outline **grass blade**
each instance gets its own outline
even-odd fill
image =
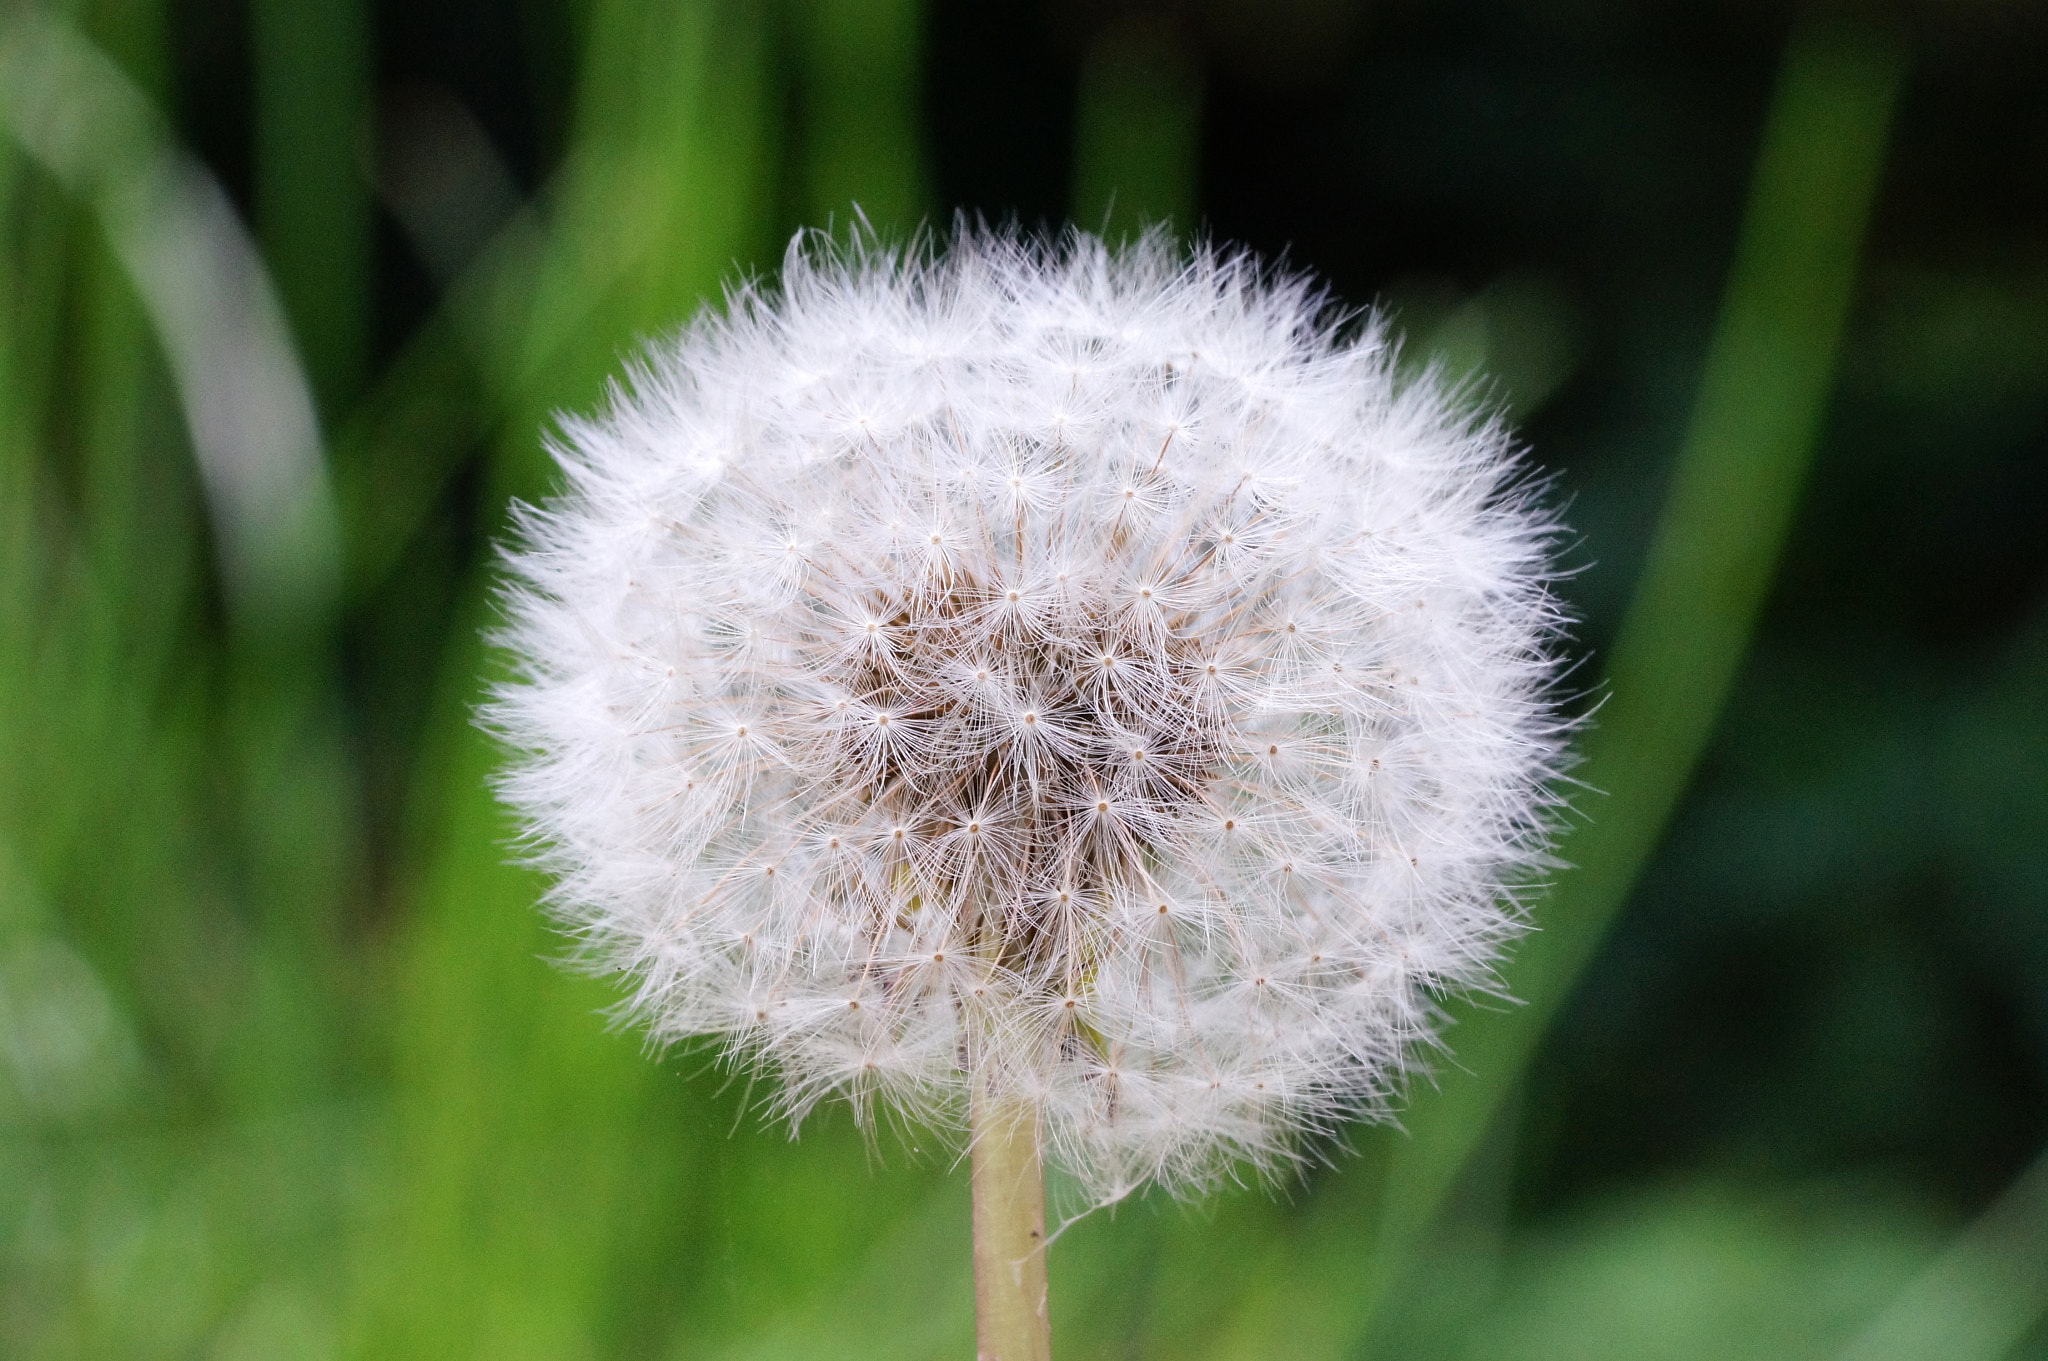
[[[1710,736],[1761,612],[1823,420],[1905,58],[1894,44],[1866,31],[1818,25],[1796,33],[1784,58],[1750,192],[1741,238],[1690,423],[1644,570],[1609,661],[1609,699],[1584,745],[1583,780],[1605,794],[1585,801],[1584,818],[1560,850],[1572,864],[1534,913],[1540,929],[1520,946],[1505,976],[1521,1007],[1488,1010],[1461,1003],[1450,1036],[1458,1070],[1415,1093],[1403,1117],[1406,1133],[1387,1136],[1384,1177],[1339,1174],[1327,1179],[1217,1355],[1254,1355],[1296,1317],[1318,1320],[1318,1335],[1291,1343],[1295,1356],[1349,1355],[1494,1120],[1660,838]]]
[[[339,584],[339,545],[312,399],[264,268],[223,191],[197,162],[177,149],[145,100],[115,65],[60,20],[30,9],[0,27],[0,117],[16,140],[94,210],[150,315],[178,386],[220,544],[223,577],[241,615],[265,626],[302,626],[308,613],[323,615]]]

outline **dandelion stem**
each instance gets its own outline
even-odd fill
[[[971,1112],[971,1167],[974,1271],[977,1329],[977,1361],[1050,1361],[1043,1176],[1037,1113],[1028,1103],[991,1094],[978,1083]]]

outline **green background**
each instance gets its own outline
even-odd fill
[[[484,781],[501,758],[469,718],[487,676],[491,551],[511,498],[546,495],[549,413],[590,408],[624,358],[743,276],[771,274],[795,228],[865,219],[890,240],[963,211],[1024,226],[1203,231],[1317,273],[1344,303],[1392,308],[1416,370],[1433,364],[1511,414],[1568,511],[1573,707],[1592,716],[1553,889],[1504,976],[1514,1003],[1462,1004],[1394,1129],[1357,1127],[1298,1177],[1185,1205],[1154,1195],[1073,1223],[1052,1249],[1054,1348],[1071,1357],[2048,1358],[2048,567],[2048,10],[2014,0],[1918,5],[1648,4],[1609,0],[1210,0],[1177,4],[949,0],[86,0],[0,13],[0,1356],[30,1358],[965,1357],[971,1348],[965,1177],[945,1136],[818,1115],[794,1142],[706,1052],[652,1056],[606,1021],[607,987],[565,973]],[[208,453],[210,400],[247,417],[262,459],[303,454],[298,484]]]

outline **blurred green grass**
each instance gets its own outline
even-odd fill
[[[313,599],[286,617],[236,611],[166,350],[93,198],[25,154],[18,116],[0,168],[0,1048],[0,1353],[30,1357],[945,1356],[969,1347],[965,1190],[944,1144],[916,1131],[872,1144],[841,1113],[814,1120],[794,1143],[750,1113],[746,1088],[694,1052],[655,1061],[603,1022],[608,989],[555,968],[534,876],[505,862],[511,829],[485,785],[498,756],[470,715],[488,675],[489,555],[439,543],[451,490],[471,480],[481,519],[454,532],[488,543],[512,498],[539,499],[551,483],[540,438],[552,411],[589,407],[632,347],[778,257],[786,225],[861,213],[887,235],[937,215],[921,100],[926,16],[912,3],[588,0],[569,11],[574,91],[560,161],[532,198],[475,227],[428,315],[374,372],[372,203],[357,144],[372,95],[369,11],[346,0],[252,7],[254,228],[321,410],[346,562],[338,607]],[[1448,1060],[1394,1132],[1365,1131],[1302,1187],[1235,1191],[1197,1208],[1146,1199],[1071,1225],[1053,1253],[1055,1323],[1063,1355],[1744,1356],[1941,1355],[1949,1317],[2004,1311],[2011,1345],[2043,1308],[2043,1281],[2003,1264],[2041,1252],[2048,1219],[2024,1182],[1948,1252],[1955,1210],[1898,1180],[1763,1185],[1712,1173],[1639,1185],[1532,1224],[1512,1213],[1519,1084],[1678,802],[1737,674],[1818,439],[1901,66],[1886,36],[1818,27],[1789,48],[1694,414],[1613,659],[1567,859],[1506,984],[1523,1006],[1461,1011]],[[1206,92],[1184,33],[1111,23],[1085,47],[1075,88],[1072,206],[1084,225],[1196,224]],[[1557,327],[1516,325],[1545,296],[1512,280],[1450,308],[1436,350],[1447,366],[1481,351],[1527,419],[1563,384]],[[169,102],[170,11],[139,4],[75,24],[158,106]],[[2040,656],[2021,646],[1982,705],[1954,718],[1954,749],[2039,733]],[[2039,789],[2003,801],[2011,827],[1962,826],[2032,892]],[[361,672],[380,654],[404,657],[396,752],[373,745]]]

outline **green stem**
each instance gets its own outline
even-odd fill
[[[358,166],[357,146],[371,105],[370,31],[362,0],[256,0],[249,8],[255,99],[255,210],[259,237],[324,413],[331,417],[357,398],[368,356],[374,223],[369,194]]]
[[[1186,42],[1169,26],[1134,19],[1113,24],[1093,39],[1085,59],[1077,98],[1072,216],[1077,225],[1118,240],[1154,224],[1167,223],[1184,235],[1195,226],[1203,75]]]
[[[1050,1361],[1043,1178],[1037,1114],[1028,1103],[991,1095],[978,1082],[971,1114],[971,1166],[973,1241],[978,1361]]]
[[[925,0],[818,0],[793,10],[801,72],[802,119],[795,151],[798,179],[797,207],[807,227],[844,222],[856,206],[879,231],[903,233],[917,226],[929,209],[919,104]]]
[[[1995,1361],[2011,1355],[2048,1311],[2048,1153],[2043,1153],[1840,1353],[1837,1361]]]

